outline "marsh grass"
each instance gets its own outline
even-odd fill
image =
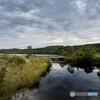
[[[52,64],[50,59],[46,58],[35,57],[35,56],[28,58],[28,59],[24,57],[15,56],[11,56],[3,55],[4,56],[0,56],[0,98],[4,100],[4,99],[7,100],[7,98],[10,98],[14,93],[23,88],[30,87],[34,85],[35,83],[39,81],[42,74],[46,72],[47,68],[51,66],[51,64]],[[2,71],[2,75],[1,73]]]
[[[96,57],[100,57],[100,53],[96,53],[95,55]]]

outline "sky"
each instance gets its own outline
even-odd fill
[[[100,0],[0,0],[0,49],[19,48],[25,48],[29,45],[32,45],[33,48],[37,48],[54,45],[62,45],[66,46],[71,45],[79,45],[83,44],[100,43]]]

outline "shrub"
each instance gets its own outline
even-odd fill
[[[100,57],[94,57],[93,64],[95,66],[100,67]]]
[[[25,57],[28,58],[31,56],[28,54],[27,53]]]
[[[8,66],[14,67],[19,66],[25,64],[25,60],[21,57],[17,56],[13,56],[9,58],[8,61]]]
[[[71,64],[75,64],[75,66],[84,66],[82,67],[87,66],[95,66],[100,67],[100,57],[95,57],[95,56],[92,50],[91,51],[87,49],[83,50],[80,50],[76,52],[70,57],[68,57],[64,59],[64,63]]]

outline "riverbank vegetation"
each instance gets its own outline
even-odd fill
[[[69,64],[75,66],[85,66],[83,67],[90,66],[95,66],[100,67],[100,56],[97,56],[96,51],[93,49],[85,48],[87,49],[81,49],[77,51],[72,54],[70,55],[72,56],[66,57],[64,58],[64,62],[65,64]]]
[[[26,55],[27,59],[30,55],[31,54],[55,54],[60,55],[65,57],[64,63],[65,62],[69,62],[69,63],[73,62],[78,64],[75,65],[80,65],[80,64],[84,66],[85,66],[85,64],[89,65],[90,67],[90,65],[95,66],[100,66],[100,43],[95,43],[97,44],[88,44],[84,45],[72,46],[49,46],[42,48],[32,49],[32,46],[28,46],[27,49],[12,49],[4,50],[0,50],[0,53],[13,54],[28,54]],[[56,60],[58,60],[57,58]]]
[[[20,56],[14,56],[4,55],[0,55],[0,100],[6,100],[12,96],[12,94],[23,88],[30,87],[34,85],[34,84],[40,80],[41,75],[45,73],[46,71],[51,65],[52,64],[50,59],[48,58],[43,58],[39,57],[31,56],[28,58],[27,58],[24,56],[18,57]]]

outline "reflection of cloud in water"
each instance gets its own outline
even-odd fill
[[[98,72],[100,70],[98,69],[94,69],[93,72]]]
[[[81,92],[81,91],[94,91],[95,90],[95,91],[98,90],[98,87],[100,87],[100,80],[99,77],[97,76],[97,73],[99,70],[95,68],[95,69],[92,68],[86,67],[85,68],[79,68],[79,67],[71,67],[71,66],[65,65],[64,67],[61,67],[59,63],[53,63],[50,71],[49,74],[46,77],[43,77],[41,78],[39,85],[37,88],[33,88],[33,89],[25,89],[22,93],[19,93],[19,97],[18,94],[17,95],[18,97],[16,97],[14,98],[13,96],[11,100],[98,100],[96,97],[94,99],[92,99],[93,97],[91,97],[89,98],[87,97],[86,99],[85,97],[82,97],[83,99],[80,99],[80,98],[74,98],[73,99],[69,97],[69,93],[70,93],[70,91],[74,90],[73,91],[80,91]],[[71,73],[69,71],[73,71],[73,70],[76,71],[74,73]],[[68,70],[67,68],[69,68],[69,71]],[[92,70],[94,70],[92,71]],[[66,98],[68,98],[66,99]],[[23,94],[24,94],[24,95]]]
[[[53,63],[52,65],[53,69],[60,70],[64,69],[59,65],[61,64],[58,63]]]
[[[10,100],[33,100],[33,98],[36,100],[38,100],[38,97],[35,95],[38,94],[39,90],[38,92],[38,89],[31,89],[33,90],[27,89],[22,89],[24,90],[18,93],[15,94],[17,95],[12,96],[12,99]]]

